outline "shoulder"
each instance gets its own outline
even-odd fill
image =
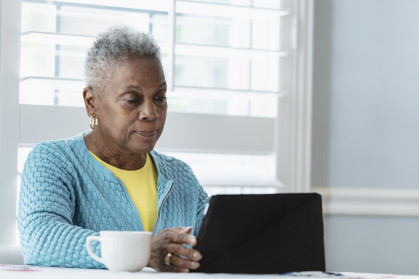
[[[27,163],[35,163],[50,164],[54,165],[61,164],[65,162],[74,160],[75,154],[80,153],[80,137],[82,140],[82,134],[74,137],[66,139],[55,140],[42,142],[37,144],[29,154],[27,159]]]

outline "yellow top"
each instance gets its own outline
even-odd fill
[[[145,231],[153,231],[157,216],[157,170],[149,154],[147,153],[146,163],[143,168],[136,170],[123,170],[106,163],[99,158],[94,153],[90,152],[96,160],[97,160],[103,165],[115,174],[115,176],[121,179],[125,186],[140,215]]]

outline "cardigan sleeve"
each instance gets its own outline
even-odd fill
[[[196,220],[196,224],[195,225],[193,234],[196,235],[198,234],[199,230],[205,211],[208,201],[208,197],[207,193],[203,190],[202,186],[199,185],[198,204]]]
[[[191,168],[188,166],[189,171],[191,176],[192,176],[194,183],[198,188],[197,199],[197,203],[196,214],[195,225],[193,231],[193,235],[197,235],[199,231],[200,226],[202,222],[203,216],[204,216],[206,207],[208,203],[209,198],[207,193],[206,192],[200,184],[198,180],[194,174]]]
[[[34,265],[83,268],[105,268],[102,264],[98,263],[89,256],[85,245],[87,236],[94,235],[99,235],[99,233],[73,225],[72,218],[75,212],[75,206],[76,200],[74,188],[75,179],[72,174],[75,170],[68,157],[64,156],[58,147],[50,143],[42,143],[34,148],[28,157],[23,170],[18,209],[18,226],[20,234],[21,244],[25,263]],[[97,254],[101,246],[96,242],[92,242],[92,248]]]

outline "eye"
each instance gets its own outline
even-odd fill
[[[123,99],[126,103],[131,104],[136,104],[140,102],[141,96],[140,96],[136,93],[129,93],[125,95]]]
[[[131,104],[134,104],[138,102],[140,100],[136,98],[131,98],[133,99],[126,99],[127,102]]]
[[[162,96],[158,96],[160,97],[155,97],[154,100],[161,103],[165,102],[167,98]]]

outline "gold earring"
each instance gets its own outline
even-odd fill
[[[90,123],[89,123],[92,130],[96,127],[97,127],[98,123],[98,119],[97,115],[93,114],[90,117]]]

